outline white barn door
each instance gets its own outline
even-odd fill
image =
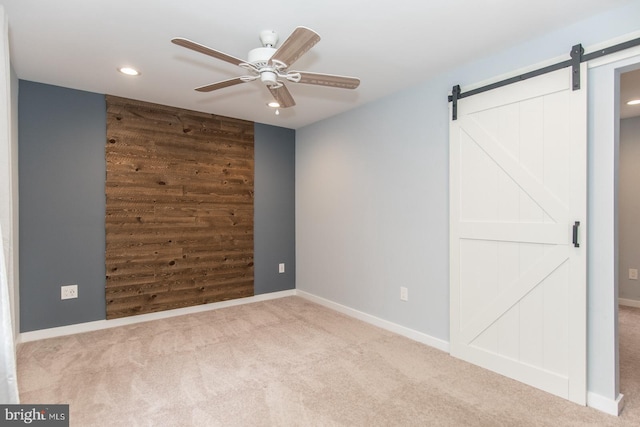
[[[451,355],[583,405],[586,401],[586,82],[586,66],[582,64],[582,90],[572,91],[571,67],[458,100],[458,119],[450,121],[450,341]],[[574,244],[574,227],[578,241]]]

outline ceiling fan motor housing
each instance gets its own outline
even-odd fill
[[[269,60],[277,50],[275,48],[267,47],[259,47],[261,48],[256,48],[249,51],[248,56],[248,62],[258,67],[258,68],[263,67],[268,65]]]
[[[277,81],[277,74],[274,69],[275,68],[268,63],[270,59],[276,51],[276,49],[271,47],[262,47],[260,48],[256,48],[251,50],[248,55],[248,62],[256,67],[260,75],[260,78],[263,83],[268,86],[279,86],[282,84]]]

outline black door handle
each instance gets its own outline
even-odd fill
[[[573,226],[573,243],[574,247],[580,247],[580,245],[578,242],[578,229],[580,225],[580,222],[576,220]]]

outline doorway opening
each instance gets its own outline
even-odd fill
[[[640,206],[640,169],[638,165],[640,161],[640,68],[620,73],[618,98],[619,112],[619,128],[618,145],[619,143],[617,220],[618,228],[618,320],[618,365],[620,392],[627,398],[640,395],[640,372],[634,368],[640,351],[640,328],[636,325],[640,324],[640,280],[637,273],[640,268]]]

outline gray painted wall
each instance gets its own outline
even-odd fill
[[[255,123],[255,151],[254,243],[254,283],[255,295],[291,289],[295,288],[295,130]],[[285,263],[285,272],[280,274],[278,268],[280,263]]]
[[[581,42],[586,47],[638,30],[640,19],[640,3],[636,2],[610,12],[566,27],[505,51],[430,78],[425,83],[349,112],[297,130],[296,138],[296,249],[297,271],[296,285],[299,289],[443,340],[449,341],[448,160],[448,104],[445,99],[454,84],[469,85],[559,56],[567,59],[571,46]],[[612,335],[614,307],[589,305],[589,391],[609,399],[615,399],[612,354],[615,343]],[[613,274],[597,281],[591,273],[587,283],[590,301],[601,301],[604,294],[614,295]],[[596,202],[589,205],[588,218],[605,218],[600,211],[612,208]],[[592,251],[589,255],[590,272],[609,260]],[[592,323],[604,318],[611,323],[607,330],[592,327]],[[409,300],[403,303],[399,298],[401,285],[409,289]],[[601,201],[613,188],[597,189]],[[594,194],[594,181],[590,177],[589,198]],[[590,165],[609,160],[590,157]],[[602,371],[607,378],[598,378],[592,373]]]
[[[19,90],[20,294],[21,332],[105,319],[105,267],[104,256],[105,244],[104,227],[105,205],[104,189],[106,172],[104,146],[106,131],[106,108],[104,95],[85,92],[21,80]],[[295,131],[264,125],[256,125],[255,154],[255,294],[295,288],[295,232],[294,209]],[[79,285],[79,299],[60,300],[60,285],[73,283]],[[285,274],[278,274],[279,262],[286,262]]]
[[[619,174],[619,199],[618,203],[619,211],[619,276],[619,297],[627,299],[640,300],[640,280],[629,280],[629,268],[640,269],[640,166],[640,117],[632,117],[620,121],[620,151]]]
[[[105,242],[104,224],[105,212],[105,167],[104,144],[106,132],[106,109],[104,96],[96,94],[25,81],[19,81],[19,192],[20,266],[20,308],[22,332],[96,320],[105,318],[105,264],[104,260]],[[78,284],[78,298],[61,301],[60,286],[65,284]]]

